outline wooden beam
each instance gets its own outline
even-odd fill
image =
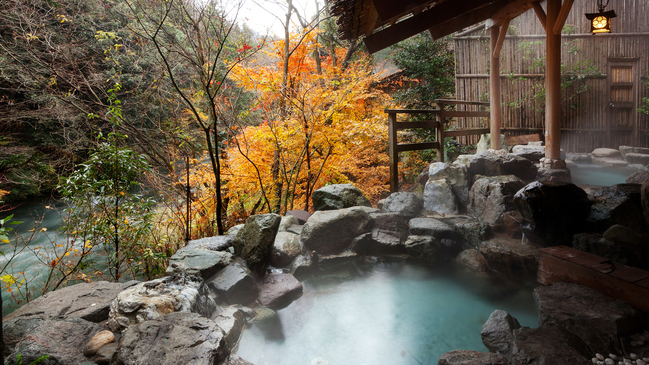
[[[376,10],[373,4],[370,4],[370,12],[368,18],[367,27],[365,31],[365,35],[366,37],[372,34],[372,33],[376,27],[377,21],[379,18],[378,12]]]
[[[475,24],[488,19],[490,14],[494,12],[509,1],[498,1],[498,2],[491,4],[479,9],[463,14],[448,21],[439,24],[428,29],[433,39],[438,39],[471,26]]]
[[[486,28],[489,29],[494,26],[500,26],[504,21],[508,21],[517,17],[533,7],[533,4],[539,0],[519,0],[505,6],[492,15],[492,17],[488,20],[486,24]]]
[[[404,1],[382,0],[372,0],[372,3],[380,18],[385,21],[405,15],[417,10],[419,8],[433,2],[433,0],[412,0]]]
[[[493,53],[492,57],[499,58],[500,53],[503,45],[508,28],[510,20],[508,19],[503,21],[503,22],[499,28],[499,33],[497,43],[495,49],[494,48]]]
[[[561,35],[554,34],[553,30],[558,18],[561,8],[561,0],[547,0],[546,39],[546,77],[545,82],[546,86],[545,119],[545,159],[560,160],[561,118]]]
[[[445,1],[428,10],[399,22],[385,29],[368,36],[364,40],[369,52],[373,53],[429,29],[434,25],[445,23],[468,13],[472,13],[475,23],[489,18],[492,13],[513,0],[465,0],[461,2],[453,1]],[[485,7],[492,4],[498,4],[497,8],[487,11]]]
[[[555,23],[553,30],[553,34],[557,35],[561,34],[561,32],[564,26],[566,20],[572,7],[573,3],[574,0],[564,0],[563,4],[560,11]]]
[[[535,2],[532,4],[536,14],[544,29],[545,30],[547,31],[546,26],[546,14],[542,7],[541,8],[540,2]]]

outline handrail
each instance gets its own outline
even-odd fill
[[[444,136],[463,136],[489,133],[489,128],[444,131],[444,118],[455,117],[467,118],[476,117],[490,117],[490,112],[470,111],[444,111],[444,104],[469,105],[488,106],[489,102],[475,102],[458,100],[440,99],[435,99],[439,109],[385,109],[384,112],[388,114],[389,134],[390,193],[398,191],[398,152],[427,149],[436,149],[438,162],[444,162]],[[397,131],[405,129],[419,129],[417,128],[436,129],[436,141],[432,142],[420,143],[398,144]],[[435,114],[437,120],[413,121],[397,122],[397,114]]]

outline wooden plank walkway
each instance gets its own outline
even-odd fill
[[[539,258],[538,281],[542,284],[552,284],[558,282],[570,282],[587,286],[611,297],[623,300],[645,312],[649,312],[649,271],[612,262],[611,260],[565,246],[557,246],[539,249]]]

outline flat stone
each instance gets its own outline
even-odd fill
[[[524,181],[531,181],[536,177],[537,169],[533,162],[527,159],[513,154],[509,154],[505,151],[498,151],[490,150],[476,155],[469,165],[468,172],[472,175],[494,176],[503,175],[514,175]]]
[[[438,365],[510,365],[509,361],[502,355],[493,353],[489,353],[466,350],[455,350],[442,354],[438,362]]]
[[[558,329],[545,326],[541,326],[538,328],[533,329],[526,327],[519,328],[513,331],[514,338],[512,349],[512,363],[517,364],[544,365],[560,365],[591,364],[588,356],[592,356],[596,353],[587,354],[583,341],[571,334]]]
[[[304,226],[300,238],[306,247],[319,253],[324,255],[338,253],[344,251],[351,243],[354,238],[369,230],[369,226],[372,220],[369,214],[363,209],[359,207],[354,207],[338,210],[320,211],[316,211]]]
[[[512,153],[521,157],[523,157],[532,161],[538,162],[541,158],[545,157],[545,146],[523,145],[517,145],[512,148]]]
[[[189,241],[186,246],[178,250],[177,252],[182,250],[191,249],[199,249],[215,251],[222,251],[226,250],[233,245],[234,235],[224,235],[220,236],[207,237],[195,240]]]
[[[260,291],[259,302],[262,306],[277,310],[281,309],[287,306],[302,295],[303,287],[301,283],[292,275],[288,274],[270,274],[265,277]]]
[[[410,235],[404,245],[406,253],[412,258],[430,265],[436,264],[439,258],[437,253],[440,249],[440,244],[433,236],[426,236]]]
[[[397,192],[392,194],[384,200],[381,210],[383,212],[390,212],[399,214],[406,219],[410,219],[419,215],[423,207],[423,201],[418,195],[408,192]]]
[[[595,157],[600,158],[612,158],[623,159],[623,157],[619,150],[608,148],[597,148],[592,151],[592,155]]]
[[[205,283],[222,299],[231,304],[238,304],[247,305],[255,301],[259,293],[259,289],[252,276],[250,271],[242,261],[235,261],[234,263],[226,267]]]
[[[210,277],[231,263],[235,259],[231,253],[223,251],[215,251],[204,249],[187,248],[177,251],[169,260],[169,265],[166,271],[167,274],[171,275],[175,273],[185,273],[189,275],[197,275],[205,279]]]
[[[316,190],[312,193],[312,198],[314,209],[315,211],[330,210],[335,210],[359,206],[366,206],[371,207],[371,203],[363,194],[361,190],[351,184],[331,184]]]
[[[636,164],[645,165],[645,166],[649,164],[649,154],[631,153],[627,153],[625,157],[626,161],[630,164]]]
[[[290,215],[295,216],[298,220],[299,224],[302,225],[309,219],[312,214],[306,211],[302,210],[293,210],[286,212],[286,215]]]
[[[593,157],[592,162],[592,163],[600,166],[613,167],[626,167],[628,166],[628,162],[622,159],[606,157]]]
[[[644,154],[649,155],[649,148],[641,147],[623,146],[619,146],[619,150],[623,157],[624,157],[629,153],[633,153]]]

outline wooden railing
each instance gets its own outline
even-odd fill
[[[384,111],[388,114],[389,128],[390,189],[391,193],[398,191],[398,152],[428,149],[437,149],[437,162],[444,162],[444,138],[449,137],[475,135],[489,133],[489,128],[455,130],[449,131],[444,131],[444,118],[488,118],[490,114],[488,111],[446,111],[444,106],[448,104],[461,105],[490,106],[488,102],[476,102],[441,99],[434,100],[439,108],[435,109],[387,109]],[[436,128],[436,141],[432,142],[420,143],[398,144],[397,131],[407,129],[418,129],[420,128],[427,129]],[[397,121],[397,114],[434,114],[437,120],[414,121]]]

